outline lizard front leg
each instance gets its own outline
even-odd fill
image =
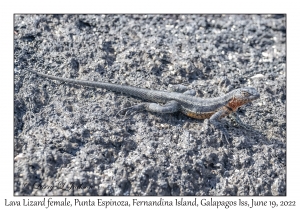
[[[196,91],[194,90],[187,90],[189,89],[185,86],[180,84],[176,85],[174,85],[170,86],[171,91],[182,93],[186,95],[196,96],[194,95],[196,95]]]
[[[221,118],[229,114],[230,112],[231,111],[224,107],[222,108],[211,116],[209,119],[210,123],[214,125],[213,126],[217,129],[219,129],[224,136],[227,142],[228,143],[229,143],[228,138],[229,140],[229,136],[227,131],[224,127],[219,121]]]
[[[234,119],[238,125],[242,127],[247,130],[252,130],[254,129],[250,126],[243,123],[242,120],[241,120],[236,112],[233,112],[232,115],[234,118]]]

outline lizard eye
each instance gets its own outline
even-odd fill
[[[251,94],[250,93],[243,91],[241,92],[243,96],[247,97]]]

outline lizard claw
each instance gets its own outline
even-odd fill
[[[242,127],[245,129],[250,131],[254,130],[252,127],[243,123],[238,125]]]
[[[252,127],[246,124],[244,124],[237,114],[238,113],[233,113],[233,121],[234,119],[236,123],[241,127],[247,130],[252,131],[254,130]]]
[[[116,115],[117,116],[121,114],[125,116],[126,116],[128,112],[131,107],[126,107],[128,108],[124,108],[118,111]],[[124,114],[124,112],[125,112],[125,113]]]
[[[222,137],[224,137],[227,143],[229,144],[229,135],[227,131],[221,123],[220,125],[220,123],[213,120],[209,121],[213,124],[214,128],[220,130]]]
[[[227,131],[225,130],[221,130],[222,133],[222,137],[223,135],[225,139],[228,144],[229,144],[229,140],[227,139],[229,139],[229,135]]]
[[[223,125],[219,124],[218,125],[216,128],[221,132],[221,136],[224,137],[224,138],[229,145],[229,136],[228,132],[224,127]]]
[[[144,106],[145,104],[143,103],[141,104],[140,104],[129,107],[122,109],[119,111],[118,112],[116,115],[119,115],[120,113],[125,111],[125,115],[123,116],[127,116],[130,115],[134,112],[143,110],[145,106]]]

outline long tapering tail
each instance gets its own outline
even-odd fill
[[[96,82],[84,80],[78,80],[60,77],[50,75],[38,72],[33,70],[28,69],[26,70],[30,72],[49,79],[55,80],[72,84],[93,87],[102,88],[116,92],[123,93],[129,95],[138,97],[142,99],[151,100],[149,101],[165,102],[169,92],[151,90],[127,85],[122,85],[110,83],[100,82]]]

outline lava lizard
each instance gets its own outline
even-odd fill
[[[102,88],[109,90],[126,94],[157,103],[150,103],[148,102],[129,107],[134,110],[146,110],[159,113],[173,113],[179,111],[192,118],[201,119],[208,119],[214,126],[216,128],[220,130],[228,143],[228,133],[219,121],[222,118],[230,114],[233,114],[238,124],[247,128],[248,126],[242,123],[235,111],[241,106],[259,98],[261,96],[256,89],[252,87],[247,87],[236,89],[224,95],[217,97],[204,99],[195,96],[197,92],[190,90],[182,93],[178,92],[171,92],[154,90],[125,85],[120,85],[111,83],[87,81],[85,80],[79,80],[64,78],[45,74],[28,69],[26,70],[30,72],[50,79],[79,85]],[[159,103],[164,103],[164,105],[157,104]]]

